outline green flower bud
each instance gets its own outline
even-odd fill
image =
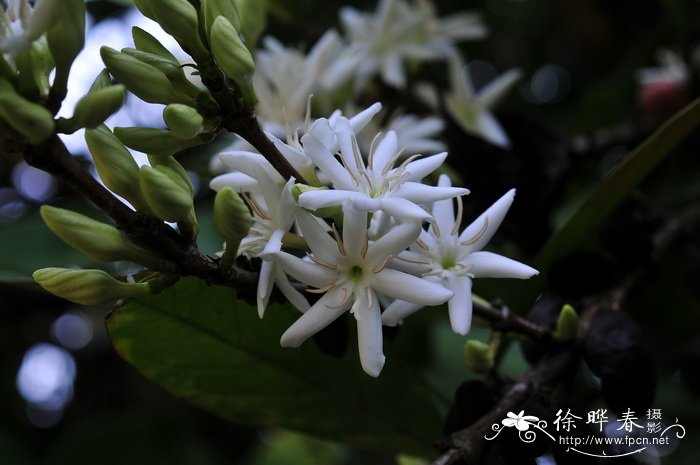
[[[563,342],[575,339],[578,332],[578,327],[579,319],[577,313],[569,304],[563,306],[558,317],[556,328],[553,337],[556,340]]]
[[[141,28],[135,26],[132,29],[132,35],[135,45],[138,50],[159,56],[162,58],[167,60],[176,65],[180,65],[178,59],[164,46],[153,36]]]
[[[91,86],[88,92],[90,92],[105,88],[113,85],[111,77],[107,69],[103,69],[98,75]]]
[[[52,15],[52,21],[47,31],[47,38],[48,46],[56,66],[56,70],[51,93],[55,95],[54,99],[59,102],[65,97],[70,69],[75,58],[83,47],[85,35],[85,22],[86,12],[84,0],[62,0],[59,8],[55,8]]]
[[[127,146],[140,152],[158,155],[170,155],[184,149],[202,144],[210,140],[212,136],[203,134],[191,139],[185,139],[175,136],[171,131],[167,130],[151,128],[127,127],[118,127],[114,129],[114,134]]]
[[[492,353],[488,344],[477,340],[468,340],[464,347],[465,362],[468,369],[475,373],[487,373],[493,369],[494,363],[494,358]]]
[[[31,47],[26,55],[28,59],[26,64],[29,65],[29,69],[25,68],[20,70],[20,75],[23,76],[28,74],[32,76],[34,88],[38,90],[41,97],[47,97],[50,90],[49,75],[54,67],[54,62],[47,45],[46,39],[42,37],[32,43]]]
[[[38,284],[47,291],[61,298],[83,305],[97,305],[110,303],[118,299],[146,296],[152,294],[150,283],[125,283],[114,278],[102,270],[87,270],[60,268],[44,268],[34,272],[33,277]]]
[[[227,19],[238,30],[240,30],[241,24],[241,18],[234,0],[201,0],[201,9],[204,20],[206,35],[210,37],[211,28],[217,17],[222,16]]]
[[[239,88],[243,96],[245,104],[252,107],[258,102],[252,86],[251,77],[255,69],[255,64],[252,55],[243,43],[236,28],[224,16],[220,16],[215,19],[211,29],[210,44],[215,61],[225,73]]]
[[[47,109],[40,105],[27,100],[16,92],[11,84],[5,78],[0,78],[0,117],[4,119],[7,123],[28,140],[30,143],[35,145],[40,143],[49,137],[54,133],[54,123],[53,116]]]
[[[78,127],[93,128],[102,123],[123,105],[125,94],[125,88],[121,85],[113,85],[111,86],[102,88],[90,92],[81,99],[76,105],[73,118]]]
[[[88,147],[92,155],[97,173],[106,186],[115,193],[125,198],[138,210],[149,212],[142,198],[139,182],[139,168],[131,154],[114,134],[105,126],[99,126],[99,128],[86,130],[85,137]]]
[[[260,36],[266,27],[267,2],[264,0],[235,0],[236,5],[241,18],[241,25],[239,29],[248,45],[253,49]]]
[[[252,221],[252,217],[247,206],[241,197],[230,187],[225,187],[217,192],[214,203],[214,211],[213,216],[215,229],[227,242],[227,250],[231,247],[236,252],[241,240],[248,234]]]
[[[143,100],[150,103],[187,103],[192,100],[176,91],[165,74],[155,67],[126,54],[105,46],[100,49],[101,56],[108,70],[118,81],[126,86],[130,91]]]
[[[183,185],[182,181],[174,171],[161,166],[155,168],[144,166],[140,172],[140,179],[141,189],[145,198],[156,217],[164,221],[177,222],[185,222],[191,218],[193,207],[193,198],[190,191]]]
[[[337,219],[336,223],[342,224],[342,208],[339,206],[331,206],[329,207],[323,207],[313,211],[315,216],[323,218],[332,218]],[[317,187],[306,185],[307,184],[296,183],[292,188],[291,192],[294,199],[297,204],[300,195],[305,192],[320,190],[327,190],[328,188],[324,186],[322,187]]]
[[[171,170],[182,180],[183,184],[190,192],[193,197],[194,195],[194,187],[190,178],[187,172],[181,164],[172,156],[153,155],[149,153],[148,157],[149,163],[154,167],[166,167]]]
[[[194,102],[194,98],[203,91],[190,81],[185,74],[182,67],[178,61],[173,62],[162,56],[139,50],[130,48],[124,48],[121,52],[155,68],[162,72],[170,82],[173,89],[182,95],[190,99]]]
[[[172,269],[170,264],[131,245],[120,231],[112,226],[92,219],[84,215],[72,211],[44,205],[40,210],[41,216],[49,229],[70,246],[97,262],[107,262],[125,260],[134,262],[155,270]]]
[[[182,47],[196,59],[200,59],[209,56],[208,52],[199,34],[199,21],[197,10],[186,0],[141,0],[135,2],[136,6],[147,16],[159,23],[162,28],[169,34],[175,37]]]
[[[198,135],[203,129],[204,118],[198,113],[196,109],[183,104],[171,104],[165,107],[163,114],[164,121],[175,136],[185,139],[190,139]]]

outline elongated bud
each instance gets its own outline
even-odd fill
[[[105,224],[73,211],[44,205],[40,210],[41,217],[49,228],[53,232],[66,243],[95,261],[102,262],[107,262],[125,260],[135,262],[155,270],[172,269],[172,266],[162,260],[132,246],[127,240],[122,233],[112,226]]]
[[[111,303],[118,299],[145,296],[152,294],[149,283],[125,283],[114,278],[102,270],[87,270],[60,268],[44,268],[34,272],[33,277],[38,284],[47,291],[61,298],[83,305],[97,305]]]
[[[577,313],[569,304],[563,306],[557,320],[556,328],[553,337],[556,340],[563,342],[575,339],[578,332],[578,325],[579,319]]]
[[[470,370],[475,373],[487,373],[493,369],[494,363],[493,355],[488,344],[477,340],[470,340],[466,342],[464,349],[465,363]]]
[[[135,2],[136,6],[147,16],[159,23],[162,28],[169,34],[176,38],[182,47],[196,59],[203,58],[208,56],[208,52],[201,39],[199,32],[199,21],[197,10],[186,0],[142,0]]]
[[[252,86],[251,77],[255,69],[254,61],[250,52],[243,43],[236,28],[223,16],[218,16],[211,27],[210,46],[216,62],[230,79],[237,85],[243,97],[245,105],[253,108],[258,101]]]
[[[54,124],[53,115],[44,107],[28,100],[16,93],[12,85],[5,78],[0,78],[0,116],[12,127],[29,141],[30,143],[35,145],[40,143],[52,135],[54,131]]]
[[[245,237],[246,237],[250,229],[252,222],[252,217],[247,206],[241,197],[230,187],[225,187],[217,192],[214,203],[214,226],[216,230],[226,241],[226,254],[233,254],[234,259],[241,241]]]
[[[151,128],[127,127],[115,127],[114,133],[125,145],[135,150],[145,153],[149,153],[157,155],[170,155],[184,149],[208,142],[212,136],[201,135],[191,139],[185,139],[175,136],[171,131],[167,130]]]
[[[147,166],[143,166],[140,172],[140,179],[141,189],[148,204],[155,215],[159,219],[171,222],[185,222],[190,218],[193,208],[193,199],[189,190],[183,186],[182,182],[177,175],[163,167],[152,168]]]
[[[57,6],[60,2],[60,0],[42,0],[44,1],[37,2],[31,15],[26,31],[26,33],[28,40],[33,41],[37,40],[47,29],[53,18]]]
[[[236,30],[240,30],[241,24],[241,19],[235,0],[201,0],[201,11],[204,18],[205,30],[208,38],[210,35],[212,26],[217,17],[221,16],[225,18],[233,25]]]
[[[185,139],[190,139],[198,135],[203,129],[204,118],[198,113],[196,109],[186,105],[178,104],[169,104],[164,110],[163,114],[164,120],[171,131],[176,136]]]
[[[105,126],[100,126],[95,129],[90,129],[85,132],[85,138],[99,176],[106,186],[115,193],[129,201],[136,209],[149,211],[142,199],[139,182],[139,168],[131,154],[111,131]]]
[[[315,216],[323,218],[331,218],[338,219],[338,224],[342,224],[342,208],[339,206],[331,206],[317,209],[318,210],[313,210]],[[307,184],[295,183],[291,191],[294,200],[298,203],[300,195],[306,192],[321,190],[327,190],[327,187],[317,187],[306,185]]]
[[[101,56],[108,70],[119,82],[123,84],[133,93],[144,101],[152,103],[188,103],[190,99],[182,95],[175,90],[164,73],[155,67],[126,54],[105,46],[100,49]]]
[[[174,64],[179,65],[178,59],[163,45],[153,36],[141,28],[134,26],[132,29],[132,35],[135,45],[138,50],[159,56],[162,58],[167,60]]]
[[[154,167],[165,167],[169,169],[182,180],[183,185],[189,190],[192,196],[194,196],[194,187],[189,175],[182,165],[172,156],[166,156],[149,154],[148,157],[149,163]]]
[[[78,127],[93,128],[102,123],[123,105],[125,94],[125,88],[121,85],[114,85],[89,92],[76,105],[73,118],[78,126]]]
[[[185,74],[181,65],[178,61],[173,62],[168,59],[158,55],[131,48],[124,48],[121,52],[155,68],[162,72],[169,81],[174,90],[193,102],[195,98],[203,91],[189,80]]]
[[[47,45],[45,38],[41,38],[33,42],[29,51],[29,59],[30,70],[24,69],[20,70],[20,75],[27,74],[31,74],[33,78],[33,83],[42,98],[48,96],[50,89],[49,76],[54,67],[54,62]]]
[[[241,23],[240,30],[248,45],[253,49],[260,36],[266,27],[267,4],[266,0],[235,0],[236,5],[241,18]]]
[[[107,69],[103,69],[97,76],[93,82],[89,90],[91,92],[108,87],[113,85],[111,77]]]
[[[51,24],[47,31],[47,40],[50,51],[56,66],[56,71],[52,87],[52,96],[57,102],[61,102],[65,96],[70,69],[75,58],[83,48],[85,36],[85,22],[86,12],[84,0],[60,0],[60,7],[53,9]]]

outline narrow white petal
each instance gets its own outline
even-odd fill
[[[304,151],[307,156],[312,159],[322,172],[333,184],[337,189],[352,189],[354,185],[352,178],[348,172],[343,167],[334,157],[332,152],[327,147],[312,134],[307,134],[302,137],[301,141],[304,147]]]
[[[314,256],[327,263],[334,263],[338,258],[338,247],[336,242],[326,231],[319,222],[317,218],[302,210],[297,216],[297,222],[307,244],[311,250]]]
[[[381,74],[383,79],[387,84],[400,89],[405,87],[406,81],[404,70],[400,55],[396,53],[391,53],[384,57],[381,68]]]
[[[476,277],[481,278],[508,278],[527,279],[540,273],[537,270],[527,265],[503,256],[489,252],[480,251],[471,253],[464,262],[471,266],[470,272]]]
[[[357,197],[363,197],[363,195],[358,193],[359,192],[344,190],[327,190],[314,190],[305,192],[300,195],[298,199],[298,202],[301,207],[312,210],[316,210],[320,208],[339,205],[352,198]]]
[[[278,252],[271,255],[276,262],[280,264],[285,271],[299,281],[317,288],[321,288],[326,286],[336,278],[337,273],[322,267],[314,263],[304,260],[285,252]]]
[[[312,136],[324,147],[330,152],[333,153],[337,150],[337,138],[332,128],[331,122],[325,118],[318,118],[311,126],[308,133]],[[304,145],[304,135],[301,141]]]
[[[410,163],[406,167],[406,171],[408,175],[406,178],[407,181],[419,181],[434,171],[443,164],[447,156],[447,152],[443,152],[438,154],[418,159]]]
[[[307,311],[310,307],[309,303],[302,293],[297,290],[289,281],[286,275],[280,267],[275,267],[275,284],[282,293],[287,299],[291,303],[300,311],[303,313]]]
[[[269,238],[260,256],[264,260],[272,260],[272,254],[280,251],[282,246],[282,239],[286,231],[284,230],[278,229],[273,231]]]
[[[448,300],[448,309],[451,326],[454,332],[461,335],[467,335],[470,329],[472,318],[472,302],[471,291],[472,283],[470,278],[466,276],[456,276],[451,273],[447,277],[447,285],[455,294]]]
[[[432,186],[416,182],[405,182],[393,195],[404,198],[412,202],[422,204],[427,204],[435,202],[439,200],[451,199],[461,195],[465,195],[469,193],[468,189],[453,187],[446,187]]]
[[[398,151],[398,141],[396,131],[389,131],[381,140],[376,147],[372,156],[372,164],[371,169],[377,172],[383,172],[387,164],[390,163],[397,153]]]
[[[273,285],[274,283],[273,276],[275,265],[273,262],[262,262],[261,269],[259,275],[257,291],[257,305],[259,317],[262,319],[264,315],[265,309],[272,291]]]
[[[283,347],[298,347],[307,339],[324,328],[348,310],[351,304],[351,299],[342,305],[338,305],[345,299],[345,294],[350,291],[345,288],[336,287],[332,289],[327,293],[288,328],[282,336],[280,342]]]
[[[371,376],[376,377],[380,374],[385,362],[385,358],[383,351],[382,324],[378,299],[374,296],[368,299],[365,292],[360,300],[361,305],[355,308],[354,314],[357,322],[359,356],[363,370]],[[371,304],[367,301],[371,299]]]
[[[416,222],[406,222],[398,225],[394,227],[386,234],[381,237],[370,245],[368,250],[367,257],[371,262],[373,266],[377,266],[382,263],[389,257],[397,255],[413,244],[418,237],[422,229],[420,224]]]
[[[357,194],[352,196],[350,203],[351,206],[357,210],[367,212],[374,212],[382,208],[382,203],[380,199],[375,199],[363,194]]]
[[[476,124],[477,124],[477,130],[478,134],[491,143],[502,148],[506,149],[510,147],[510,141],[506,133],[493,115],[488,112],[483,112],[479,114]]]
[[[381,103],[376,102],[359,113],[349,119],[349,122],[352,129],[356,134],[360,132],[371,120],[375,115],[381,111],[382,107]]]
[[[454,203],[452,199],[443,200],[437,201],[433,204],[432,213],[436,223],[441,230],[446,232],[451,230],[454,227],[455,221]],[[443,174],[439,176],[438,187],[453,187],[450,179],[447,175]]]
[[[442,285],[398,271],[386,268],[372,277],[372,287],[376,290],[394,298],[424,305],[439,305],[445,302],[453,296],[453,292]]]
[[[26,33],[27,39],[33,41],[37,39],[46,31],[53,16],[54,11],[57,5],[60,3],[59,0],[40,0],[35,3],[35,7],[30,18]]]
[[[468,226],[462,232],[459,237],[460,242],[470,242],[466,249],[468,252],[481,250],[490,240],[500,226],[504,218],[513,202],[515,194],[515,189],[511,189],[494,203],[483,213]]]
[[[344,216],[343,221],[343,230],[342,234],[344,246],[348,256],[349,257],[359,258],[366,242],[367,232],[367,212],[357,210],[351,206],[343,206],[343,212]]]
[[[511,69],[492,81],[481,89],[476,96],[477,100],[481,103],[484,108],[492,108],[500,102],[511,89],[514,84],[519,80],[523,73],[518,69]]]
[[[401,221],[417,222],[424,221],[433,221],[432,216],[422,208],[410,201],[402,198],[387,197],[381,199],[381,206],[383,211]]]
[[[399,324],[408,316],[423,308],[423,305],[404,301],[402,300],[394,300],[385,310],[382,314],[382,323],[387,326],[395,326]]]
[[[216,191],[218,191],[225,187],[230,187],[237,192],[251,192],[260,193],[260,187],[255,179],[241,172],[230,172],[232,173],[227,173],[217,176],[210,181],[210,188]]]

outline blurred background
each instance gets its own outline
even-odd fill
[[[450,150],[449,162],[473,194],[465,204],[465,215],[472,218],[512,186],[518,189],[518,198],[492,245],[527,263],[588,192],[623,157],[669,117],[700,94],[700,0],[447,0],[434,2],[441,15],[466,9],[480,12],[491,33],[487,38],[461,47],[477,87],[513,67],[521,68],[523,77],[497,113],[514,146],[509,152],[462,133],[450,120],[442,136]],[[93,208],[51,177],[10,156],[0,157],[0,464],[249,464],[394,464],[397,458],[351,448],[290,432],[232,425],[178,400],[144,378],[114,353],[106,336],[103,320],[108,308],[81,308],[42,292],[31,282],[31,272],[40,267],[87,265],[87,260],[50,233],[38,216],[38,206],[49,203],[99,216]],[[581,305],[600,295],[613,295],[641,329],[643,345],[659,374],[638,378],[638,391],[655,390],[653,406],[679,418],[688,436],[667,456],[645,458],[646,463],[697,464],[700,454],[700,320],[700,133],[690,137],[613,213],[586,247],[556,262],[546,284],[546,296]],[[129,0],[91,1],[87,46],[74,68],[68,101],[77,101],[102,68],[97,50],[101,44],[119,48],[131,45],[130,29],[133,24],[155,31],[129,7]],[[445,319],[428,315],[411,327],[415,362],[446,397],[452,398],[457,387],[470,377],[461,357],[464,340],[451,333]],[[335,0],[268,0],[271,12],[267,32],[287,44],[309,46],[329,27],[339,27],[337,13],[344,4]],[[179,156],[198,186],[197,209],[203,229],[199,241],[204,252],[213,253],[222,246],[210,226],[209,158],[231,140],[224,137],[207,150],[190,151]],[[163,125],[158,105],[144,105],[132,97],[109,125]],[[578,405],[593,405],[600,396],[594,377],[582,373],[574,390]],[[664,67],[663,50],[673,52],[684,71],[659,80],[639,70]],[[420,105],[393,89],[378,87],[376,92],[390,108],[400,105],[420,113]],[[510,283],[477,282],[476,292],[509,302]],[[502,366],[505,375],[523,372],[528,366],[517,345],[513,345]],[[418,70],[418,79],[446,84],[446,69],[438,65]],[[91,164],[80,133],[65,142],[87,167]],[[350,2],[359,9],[374,10],[374,1]],[[473,336],[487,338],[483,330]]]

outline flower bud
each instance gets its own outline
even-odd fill
[[[241,20],[241,27],[236,29],[240,30],[247,44],[252,47],[256,44],[258,39],[266,27],[266,18],[267,8],[265,0],[235,0]]]
[[[167,130],[151,128],[129,127],[116,127],[113,132],[125,145],[140,152],[158,155],[170,155],[184,149],[208,142],[209,136],[201,135],[195,138],[189,139],[185,139],[175,136],[171,131]]]
[[[252,106],[258,101],[252,88],[251,77],[255,69],[255,63],[250,52],[243,43],[236,28],[224,16],[218,16],[211,27],[210,46],[216,62],[230,79],[240,88],[246,104]]]
[[[164,46],[153,36],[141,28],[134,26],[132,29],[132,35],[135,45],[138,50],[159,56],[162,58],[167,60],[174,64],[179,65],[178,59]]]
[[[330,218],[339,219],[338,224],[342,223],[342,207],[338,205],[336,206],[332,206],[320,208],[316,210],[313,210],[314,215],[323,218]],[[298,203],[300,195],[306,192],[320,190],[327,190],[328,188],[324,186],[320,187],[310,186],[305,184],[297,183],[292,188],[291,193],[296,203]]]
[[[47,109],[40,105],[27,100],[16,92],[11,84],[5,78],[0,78],[0,116],[11,126],[29,141],[30,143],[35,145],[40,143],[52,135],[54,131],[54,123],[53,116]]]
[[[78,127],[93,128],[102,123],[120,108],[124,102],[125,90],[124,86],[120,85],[113,85],[92,91],[83,97],[76,105],[73,118]]]
[[[149,283],[125,283],[114,278],[102,270],[89,270],[58,268],[44,268],[34,272],[33,277],[38,284],[47,291],[61,298],[83,305],[97,305],[110,303],[118,299],[145,296],[152,294]]]
[[[158,258],[136,248],[130,244],[120,231],[113,227],[72,211],[44,205],[40,210],[41,216],[49,229],[70,246],[97,262],[107,262],[125,260],[135,262],[153,269],[164,269],[171,268]]]
[[[169,34],[176,38],[182,47],[196,59],[208,56],[208,52],[201,39],[199,32],[199,21],[197,10],[186,0],[141,0],[134,3],[147,16],[154,20]]]
[[[470,340],[465,343],[464,350],[465,362],[468,369],[475,373],[487,373],[493,369],[494,363],[494,358],[491,352],[489,345],[481,341],[475,340]]]
[[[166,77],[175,91],[192,100],[202,91],[187,78],[179,62],[170,60],[159,55],[154,54],[131,48],[124,48],[121,52],[134,58],[144,63],[152,66],[162,72]]]
[[[554,339],[561,342],[574,340],[577,336],[579,319],[575,310],[568,304],[563,306],[558,318],[556,329],[553,335]]]
[[[204,118],[198,113],[196,109],[186,105],[178,104],[169,104],[164,110],[163,114],[164,120],[168,127],[175,136],[185,139],[190,139],[198,135],[203,129]]]
[[[150,103],[188,103],[190,99],[178,93],[173,87],[166,75],[155,67],[126,54],[105,46],[103,46],[100,51],[103,60],[108,70],[118,81],[126,86],[130,91],[143,100]]]
[[[115,193],[129,201],[136,209],[148,211],[141,194],[139,183],[139,168],[131,154],[111,131],[105,126],[100,126],[95,129],[88,129],[85,133],[85,138],[99,176],[106,186]]]
[[[234,0],[201,0],[201,10],[205,25],[205,29],[207,36],[210,36],[211,28],[217,17],[222,16],[228,20],[237,30],[240,30],[241,24],[241,18]]]
[[[149,162],[153,167],[157,167],[161,166],[166,167],[177,175],[181,180],[183,184],[190,192],[193,197],[194,195],[194,187],[190,178],[187,172],[181,164],[172,156],[166,156],[149,154],[148,157]]]
[[[90,92],[105,88],[113,85],[111,77],[107,69],[103,69],[98,75],[93,82],[89,90]]]
[[[56,71],[51,91],[58,97],[57,101],[62,101],[66,93],[68,77],[73,61],[83,48],[85,36],[85,25],[86,9],[84,0],[61,0],[61,5],[52,12],[52,19],[46,35],[49,49],[55,63]]]
[[[241,197],[230,187],[225,187],[217,192],[214,203],[214,212],[213,214],[215,230],[229,243],[238,243],[248,234],[252,221],[252,217],[247,206]]]
[[[193,208],[193,199],[189,190],[183,185],[182,181],[174,171],[161,166],[155,168],[144,166],[140,172],[140,183],[143,194],[149,206],[158,219],[173,222],[183,222],[188,220],[191,216]]]

